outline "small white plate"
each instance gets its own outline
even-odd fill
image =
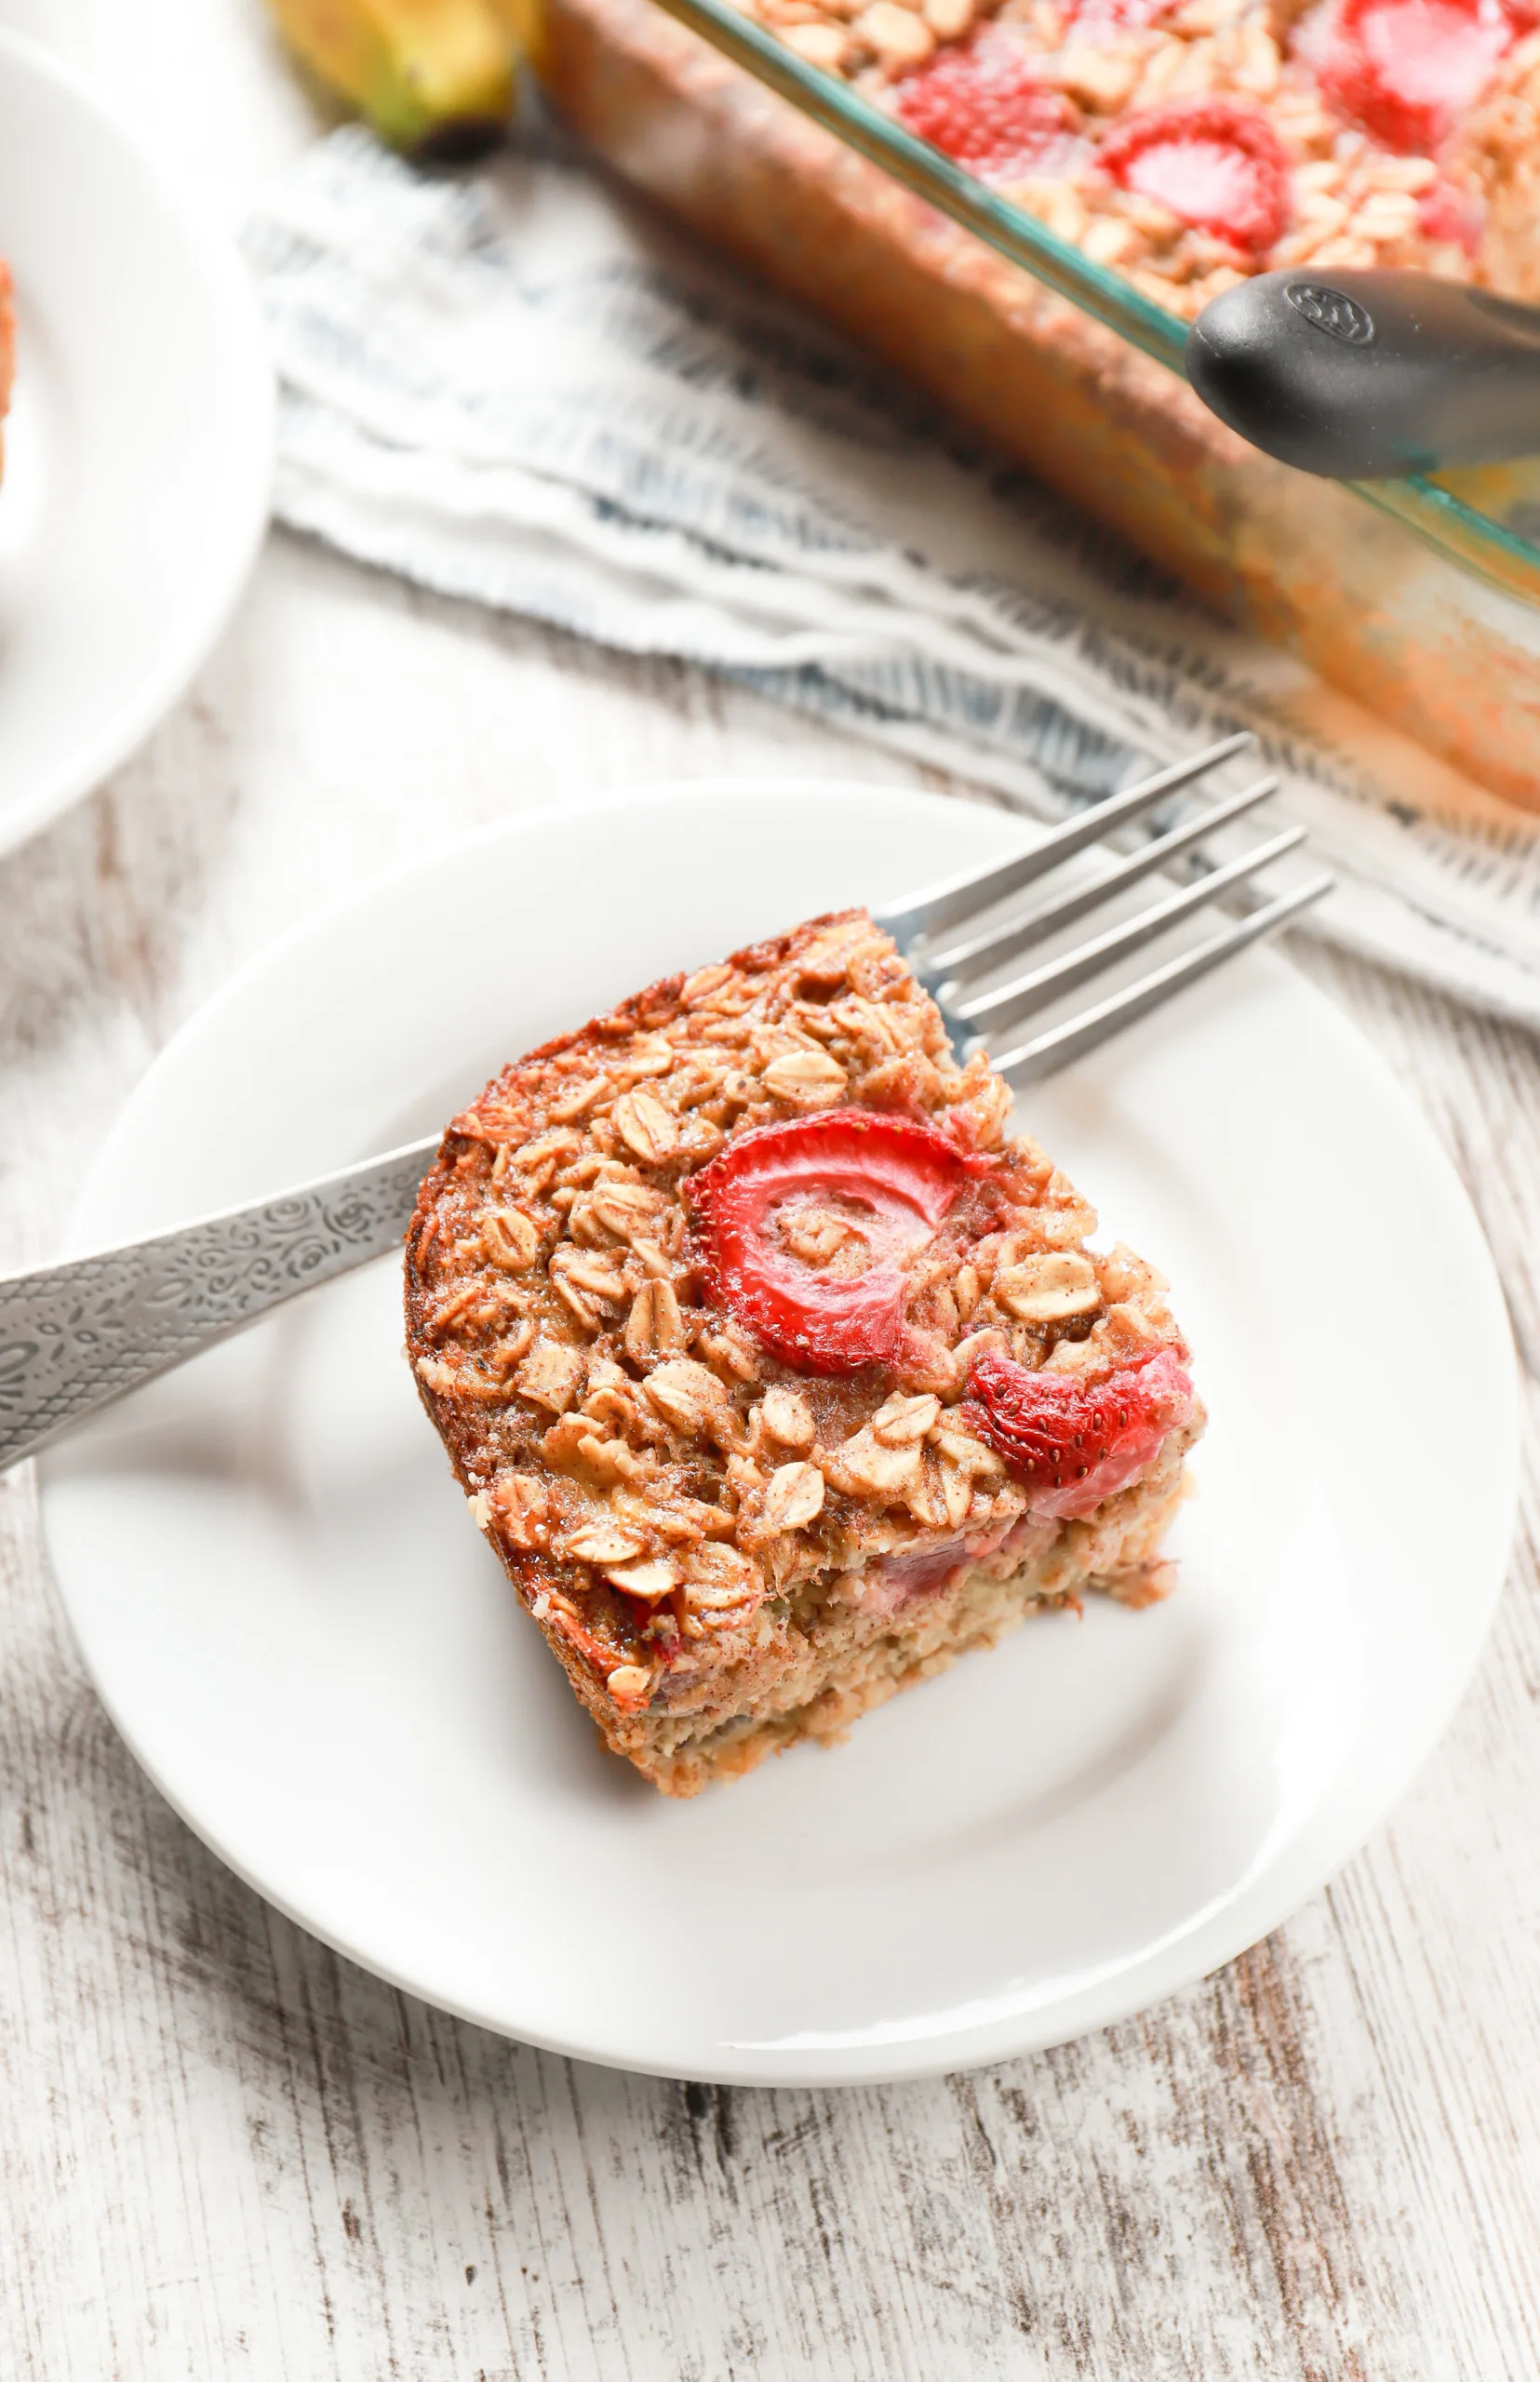
[[[605,1752],[472,1524],[400,1358],[399,1268],[385,1261],[310,1298],[125,1406],[44,1465],[46,1527],[67,1607],[102,1696],[139,1759],[195,1829],[265,1895],[368,1968],[492,2027],[596,2060],[715,2081],[835,2082],[955,2069],[1066,2038],[1160,1997],[1239,1952],[1322,1881],[1378,1820],[1441,1731],[1473,1666],[1498,1592],[1512,1522],[1517,1405],[1507,1323],[1485,1247],[1457,1182],[1420,1118],[1357,1035],[1278,957],[1259,953],[1026,1104],[1027,1118],[1122,1234],[1168,1270],[1213,1421],[1178,1535],[1185,1577],[1166,1605],[1044,1618],[863,1720],[838,1750],[801,1749],[690,1804],[667,1803]],[[850,785],[716,783],[636,793],[508,824],[432,855],[329,911],[234,982],[165,1052],[121,1118],[76,1218],[80,1249],[274,1190],[440,1123],[502,1060],[655,978],[830,905],[884,899],[1020,840],[1020,827],[988,809]]]
[[[17,287],[17,378],[0,487],[0,851],[35,832],[123,761],[182,692],[222,629],[246,578],[267,516],[273,450],[273,384],[259,309],[235,249],[171,194],[157,166],[61,65],[17,35],[0,33],[0,255],[9,260]]]

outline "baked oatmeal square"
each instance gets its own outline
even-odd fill
[[[1005,1137],[1011,1094],[981,1056],[957,1064],[933,1002],[864,910],[819,917],[692,974],[669,978],[511,1065],[449,1126],[407,1236],[407,1342],[419,1389],[482,1529],[608,1743],[666,1793],[686,1796],[803,1737],[835,1739],[863,1712],[1025,1618],[1099,1590],[1136,1606],[1165,1593],[1172,1573],[1158,1553],[1202,1420],[1161,1278],[1127,1250],[1091,1251],[1095,1214],[1028,1136]]]

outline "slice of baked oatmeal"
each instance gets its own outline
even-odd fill
[[[1202,1419],[1160,1278],[1127,1250],[1088,1251],[1095,1215],[1029,1138],[1003,1139],[1011,1093],[981,1058],[958,1067],[933,1004],[864,911],[821,917],[689,976],[670,978],[508,1067],[449,1129],[408,1232],[406,1326],[415,1377],[477,1519],[608,1742],[668,1794],[690,1795],[803,1736],[834,1738],[864,1710],[1038,1611],[1098,1589],[1136,1606],[1164,1594],[1172,1575],[1158,1555]]]

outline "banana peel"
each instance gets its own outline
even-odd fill
[[[329,89],[349,103],[392,145],[410,154],[446,158],[472,155],[493,145],[505,131],[516,94],[519,47],[506,0],[269,0],[279,28],[289,48]]]

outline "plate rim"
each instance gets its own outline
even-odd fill
[[[184,695],[228,626],[255,566],[270,520],[275,456],[276,383],[260,303],[234,241],[208,221],[178,177],[122,117],[91,79],[40,41],[12,28],[0,28],[0,68],[7,61],[47,84],[91,126],[93,137],[111,141],[158,196],[160,219],[193,263],[225,365],[221,380],[226,393],[221,518],[228,526],[224,554],[200,566],[193,596],[180,609],[159,662],[83,743],[74,745],[0,821],[0,859],[25,845],[126,764]]]
[[[1506,1299],[1480,1219],[1453,1163],[1412,1094],[1350,1017],[1276,952],[1253,948],[1239,964],[1287,984],[1354,1064],[1372,1072],[1463,1213],[1505,1361],[1499,1385],[1505,1431],[1493,1456],[1503,1550],[1468,1606],[1474,1617],[1466,1656],[1408,1735],[1397,1769],[1379,1782],[1351,1829],[1331,1833],[1327,1853],[1309,1852],[1303,1881],[1291,1872],[1319,1815],[1297,1830],[1265,1871],[1207,1922],[1190,1926],[1100,1985],[1080,1986],[1066,2002],[880,2044],[820,2047],[800,2059],[791,2048],[713,2042],[709,2056],[688,2065],[631,2046],[564,2035],[558,2028],[515,2024],[422,1982],[316,1920],[231,1853],[167,1784],[101,1679],[80,1635],[64,1579],[53,1572],[66,1616],[93,1688],[136,1761],[200,1841],[276,1910],[366,1972],[460,2019],[553,2054],[631,2072],[719,2084],[810,2088],[916,2081],[969,2070],[1049,2048],[1124,2021],[1230,1963],[1285,1920],[1342,1869],[1403,1798],[1449,1727],[1480,1661],[1507,1574],[1519,1499],[1521,1418],[1519,1376]],[[433,843],[319,904],[237,968],[172,1034],[127,1098],[83,1182],[63,1249],[71,1256],[102,1245],[76,1228],[109,1173],[134,1111],[184,1049],[221,1028],[223,1016],[296,950],[322,944],[338,926],[431,869],[582,812],[625,811],[658,798],[835,793],[914,805],[934,812],[955,808],[959,796],[857,778],[707,773],[613,787],[542,804]],[[48,1452],[38,1463],[39,1508],[52,1565],[48,1513]],[[1009,822],[1030,835],[1040,824],[1011,811]]]

